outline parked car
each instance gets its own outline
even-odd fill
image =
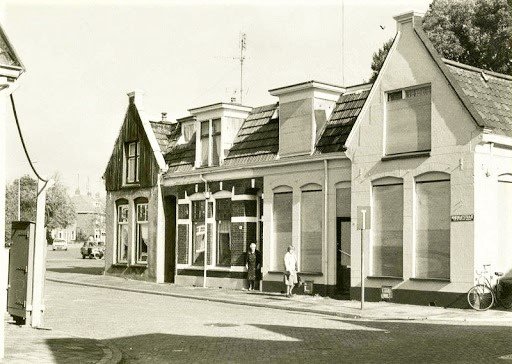
[[[52,247],[53,250],[63,250],[67,251],[68,249],[68,242],[63,239],[62,239],[57,238],[53,240]]]
[[[88,258],[92,259],[96,259],[96,258],[100,259],[103,258],[104,254],[104,248],[100,247],[97,243],[93,242],[84,242],[83,246],[81,247],[81,251],[82,259]]]

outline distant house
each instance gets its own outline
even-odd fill
[[[369,300],[380,300],[382,287],[391,287],[393,301],[419,304],[466,305],[466,295],[483,263],[512,276],[512,90],[512,77],[441,59],[421,29],[421,17],[412,12],[397,16],[397,35],[375,83],[346,87],[311,81],[269,90],[276,103],[255,108],[232,103],[220,103],[189,109],[190,115],[172,122],[149,120],[145,115],[140,93],[130,93],[127,113],[104,176],[107,193],[106,220],[106,272],[159,282],[238,288],[245,287],[245,251],[253,241],[263,253],[263,291],[282,290],[283,256],[288,245],[295,245],[301,278],[314,283],[314,292],[327,295],[350,292],[350,298],[359,298],[363,278]],[[362,233],[357,229],[358,207],[370,206],[370,229]],[[361,277],[361,235],[366,263]]]
[[[86,241],[91,237],[97,242],[105,242],[106,233],[105,232],[105,209],[104,200],[100,198],[99,193],[93,196],[90,192],[83,196],[78,188],[71,198],[72,203],[74,204],[76,213],[76,219],[75,223],[68,227],[63,229],[54,229],[51,234],[53,239],[58,238],[63,239],[69,242],[80,241]]]

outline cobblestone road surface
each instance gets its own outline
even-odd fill
[[[320,315],[288,312],[264,308],[250,307],[120,291],[47,282],[46,290],[46,325],[75,338],[96,339],[114,345],[122,351],[124,363],[207,362],[212,363],[235,362],[278,362],[309,363],[326,362],[397,363],[498,362],[507,363],[501,357],[512,356],[512,332],[511,327],[412,322],[380,322],[342,319]],[[49,269],[58,270],[64,277],[67,272],[81,272],[89,274],[102,263],[98,261],[64,263],[65,259],[63,254],[62,262],[55,260],[49,263]]]

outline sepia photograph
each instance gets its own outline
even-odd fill
[[[282,363],[512,363],[512,0],[0,0],[0,237],[0,364]]]

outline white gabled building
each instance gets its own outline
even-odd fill
[[[347,142],[348,153],[352,162],[352,217],[356,214],[357,206],[372,206],[372,228],[366,238],[365,258],[368,263],[364,271],[367,295],[371,299],[380,299],[381,286],[392,286],[394,301],[441,305],[465,305],[465,294],[474,283],[476,270],[489,263],[493,270],[512,274],[512,77],[479,69],[441,58],[421,28],[422,17],[411,12],[396,16],[397,33],[389,53]],[[352,227],[352,298],[360,295],[360,233]]]

